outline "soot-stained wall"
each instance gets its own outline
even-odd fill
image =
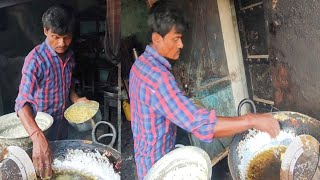
[[[279,107],[282,110],[289,110],[296,111],[307,114],[316,118],[320,119],[320,77],[320,55],[319,51],[320,47],[320,19],[320,1],[300,0],[301,1],[292,0],[270,1],[268,8],[268,19],[270,26],[270,57],[273,63],[272,72],[274,91],[274,95],[275,105]]]

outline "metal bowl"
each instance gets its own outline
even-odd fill
[[[90,101],[89,103],[87,102],[79,102],[72,105],[68,108],[66,110],[64,114],[64,116],[72,127],[81,132],[91,130],[95,127],[96,123],[102,120],[102,117],[101,112],[99,109],[99,103],[95,101]],[[73,109],[71,108],[81,107],[79,106],[85,107],[94,111],[95,113],[92,117],[88,117],[87,119],[80,123],[79,123],[74,122],[78,120],[74,119],[71,119],[68,115],[68,113]],[[81,112],[76,112],[79,113],[83,113]]]
[[[205,180],[210,179],[212,174],[211,163],[210,159],[208,155],[205,151],[200,148],[193,146],[183,146],[172,151],[167,154],[157,161],[151,168],[144,179],[147,180],[151,180],[174,179],[201,179]]]
[[[31,139],[30,139],[28,134],[24,128],[19,118],[16,113],[12,113],[1,116],[0,117],[0,151],[5,148],[9,146],[18,146],[24,149],[29,149],[32,145]],[[42,112],[38,112],[35,119],[36,122],[40,128],[44,133],[45,134],[47,134],[47,130],[51,127],[53,123],[53,119],[52,116],[46,113]]]

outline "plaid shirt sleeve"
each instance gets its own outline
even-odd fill
[[[166,115],[166,116],[170,121],[189,132],[193,133],[196,137],[205,142],[211,142],[214,135],[214,129],[217,119],[216,115],[214,110],[209,111],[203,108],[198,109],[188,98],[183,95],[181,91],[178,87],[176,82],[172,74],[163,72],[162,78],[158,88],[159,88],[155,95],[156,95],[159,102],[156,108],[157,110]]]
[[[22,71],[22,76],[21,81],[19,87],[19,91],[18,95],[16,99],[15,107],[15,111],[17,112],[27,103],[29,103],[33,111],[34,115],[36,114],[37,110],[37,103],[35,99],[37,87],[38,87],[38,78],[40,75],[40,70],[39,65],[36,60],[36,58],[34,55],[35,52],[33,50],[25,59],[25,60]]]

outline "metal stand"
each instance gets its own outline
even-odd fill
[[[107,122],[111,122],[109,115],[110,111],[110,107],[117,107],[117,123],[116,121],[118,128],[118,139],[117,148],[120,153],[121,153],[121,128],[122,124],[121,107],[121,86],[122,82],[121,73],[121,64],[120,62],[117,66],[118,72],[118,83],[117,81],[118,87],[116,88],[111,88],[113,87],[107,88],[103,91],[104,99],[104,115],[103,120]]]

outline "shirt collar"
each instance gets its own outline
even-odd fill
[[[50,45],[49,46],[48,40],[46,37],[45,43],[49,51],[52,55],[53,56],[58,56],[58,55]],[[70,58],[73,54],[73,50],[72,52],[69,48],[66,53],[68,53],[66,55],[66,59]]]
[[[172,67],[168,60],[162,56],[155,50],[149,45],[147,45],[146,49],[146,53],[147,52],[152,55],[155,59],[156,60],[162,64],[163,65],[170,70],[172,70]]]

